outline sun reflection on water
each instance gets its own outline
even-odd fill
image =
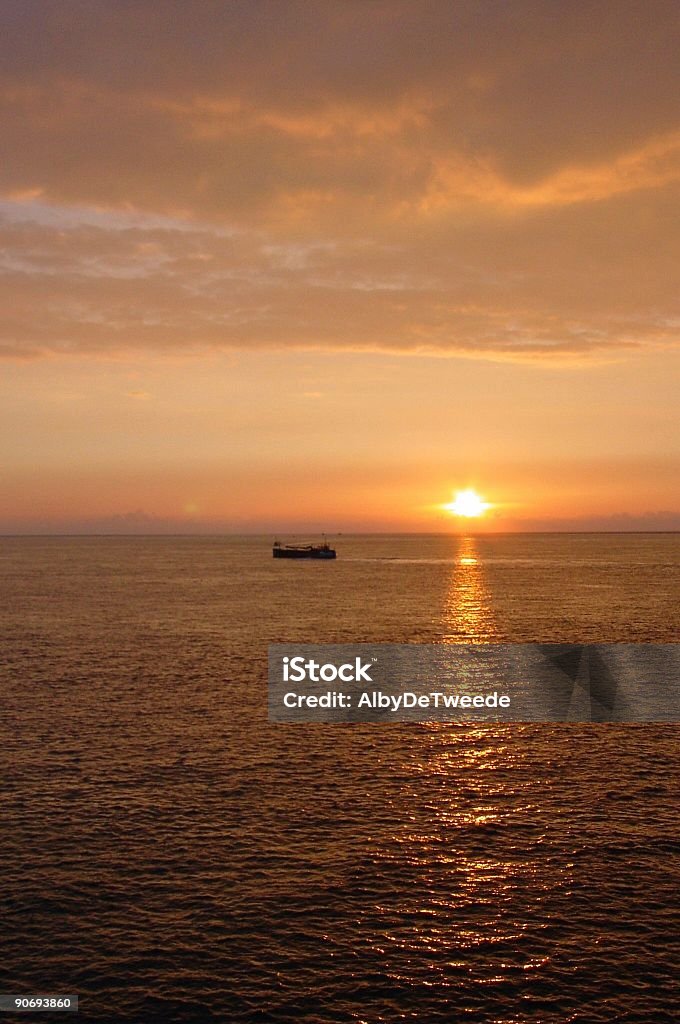
[[[380,950],[386,974],[397,983],[427,983],[459,993],[462,1002],[482,986],[512,984],[518,973],[540,969],[549,963],[535,918],[537,904],[554,898],[562,883],[534,850],[541,839],[539,781],[527,770],[527,750],[507,725],[479,726],[431,723],[420,734],[421,743],[408,762],[405,789],[406,818],[383,857],[399,881],[398,889],[385,891],[376,906],[380,926],[373,940]]]
[[[478,552],[477,539],[473,536],[458,537],[458,548],[448,587],[444,610],[445,628],[444,643],[482,643],[492,641],[495,635],[495,624],[490,593],[487,583],[483,566]]]

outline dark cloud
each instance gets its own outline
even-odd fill
[[[678,233],[674,217],[680,190],[680,10],[675,2],[592,3],[294,2],[41,2],[4,3],[0,87],[0,189],[16,209],[2,225],[3,309],[0,350],[10,354],[138,348],[293,346],[473,354],[504,358],[583,357],[643,346],[675,344],[678,320]],[[87,218],[92,210],[114,212],[94,223]],[[58,208],[75,211],[60,222]]]

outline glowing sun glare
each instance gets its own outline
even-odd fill
[[[482,516],[486,510],[491,506],[486,502],[472,489],[456,492],[453,501],[445,506],[446,510],[455,515],[470,518],[474,518]]]

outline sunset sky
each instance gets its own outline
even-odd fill
[[[402,2],[395,0],[184,2],[5,0],[0,8],[0,532],[450,530],[459,525],[442,507],[455,491],[472,486],[493,506],[478,523],[485,529],[680,529],[680,5],[676,1]]]

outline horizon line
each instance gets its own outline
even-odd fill
[[[539,536],[554,535],[573,536],[596,535],[680,535],[680,529],[623,529],[619,530],[607,529],[585,529],[581,530],[515,530],[495,531],[487,530],[479,531],[471,530],[449,531],[388,531],[384,530],[346,531],[322,531],[321,535],[331,537],[391,536],[430,536],[453,537],[470,536],[481,537],[504,536]],[[4,533],[0,530],[0,539],[14,539],[30,537],[55,538],[156,538],[163,539],[205,537],[272,537],[283,536],[298,537],[312,534],[317,535],[319,531],[308,530],[304,531],[260,531],[136,532],[95,532],[38,532]]]

